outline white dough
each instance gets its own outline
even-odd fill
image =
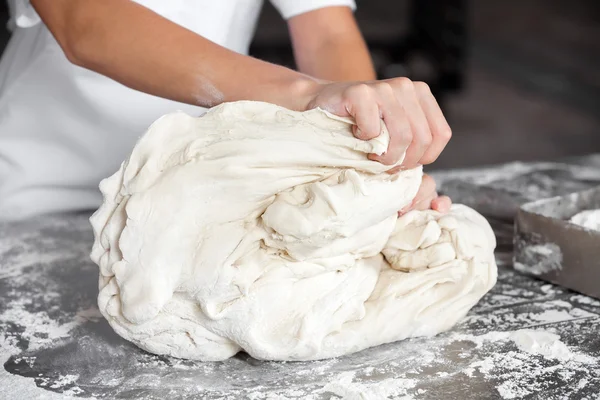
[[[420,184],[422,173],[420,168],[389,175],[389,167],[367,159],[367,153],[383,153],[390,139],[384,128],[377,139],[361,141],[351,135],[351,122],[318,109],[300,113],[260,102],[235,102],[215,107],[202,117],[194,118],[180,112],[162,117],[151,126],[117,173],[100,183],[105,202],[91,219],[96,238],[91,257],[100,267],[99,309],[118,334],[152,353],[202,360],[224,360],[242,350],[261,360],[310,360],[334,357],[413,336],[433,335],[452,327],[494,285],[497,273],[493,254],[495,239],[488,222],[473,210],[458,204],[445,216],[434,211],[410,212],[398,219],[396,212],[411,202]]]
[[[579,213],[573,216],[570,220],[570,222],[588,229],[600,231],[600,209],[594,209],[592,210],[586,210]]]

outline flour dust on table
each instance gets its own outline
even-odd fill
[[[299,113],[261,102],[239,102],[220,105],[198,119],[179,112],[165,116],[153,124],[115,175],[100,183],[105,202],[91,219],[95,237],[91,258],[100,266],[98,308],[118,334],[153,353],[200,360],[224,360],[243,350],[259,360],[312,360],[340,356],[370,347],[415,336],[432,336],[453,326],[495,284],[497,272],[493,253],[496,243],[491,227],[481,215],[466,206],[454,205],[448,215],[432,211],[412,211],[399,218],[396,212],[412,202],[422,179],[421,167],[389,174],[391,167],[367,159],[368,153],[383,154],[390,138],[382,123],[381,136],[366,142],[352,137],[351,122],[318,109]]]
[[[581,226],[587,229],[600,231],[600,209],[595,209],[591,210],[587,210],[580,212],[573,216],[570,220],[571,223]]]

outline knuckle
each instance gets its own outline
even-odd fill
[[[401,145],[407,146],[412,144],[415,139],[414,135],[409,125],[405,125],[400,131],[398,134],[398,138]]]
[[[364,83],[359,83],[349,87],[347,90],[347,95],[350,97],[364,97],[371,96],[373,91],[373,90],[368,84]]]
[[[445,127],[439,131],[439,135],[443,140],[448,141],[451,139],[452,135],[452,131],[450,127],[448,126],[446,127]]]
[[[423,165],[425,165],[433,163],[438,158],[437,155],[426,155],[421,158],[420,163]]]
[[[395,79],[396,84],[402,89],[412,89],[414,88],[414,84],[413,81],[408,78],[404,77],[400,77]]]
[[[394,92],[393,87],[387,82],[379,82],[376,87],[378,92],[386,96],[393,96]]]
[[[421,143],[424,148],[428,148],[432,143],[433,142],[433,138],[429,131],[428,130],[424,130],[425,132],[421,137],[420,142],[421,140]]]
[[[431,89],[429,85],[425,82],[421,81],[416,81],[418,82],[413,82],[415,89],[420,93],[425,94],[429,94],[431,93]]]

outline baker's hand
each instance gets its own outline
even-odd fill
[[[421,185],[416,196],[410,205],[399,211],[400,216],[412,210],[425,210],[432,209],[446,214],[450,209],[452,202],[448,196],[438,196],[436,189],[436,184],[432,177],[424,173]]]
[[[395,78],[381,81],[323,83],[318,85],[308,105],[308,109],[319,107],[339,116],[354,118],[357,124],[354,128],[354,135],[358,138],[366,140],[377,137],[380,133],[381,119],[385,122],[391,138],[387,152],[380,156],[371,153],[368,158],[390,165],[397,162],[406,150],[406,155],[402,163],[403,169],[431,163],[437,159],[451,137],[451,130],[438,104],[425,82],[414,82],[407,78]]]

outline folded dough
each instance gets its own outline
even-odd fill
[[[149,352],[199,360],[224,360],[242,350],[261,360],[312,360],[338,356],[413,336],[432,335],[452,327],[496,283],[495,238],[487,221],[473,210],[456,204],[446,216],[433,211],[412,211],[398,219],[397,211],[412,202],[423,176],[420,168],[389,174],[384,172],[392,167],[368,160],[367,153],[384,153],[390,138],[384,127],[379,138],[361,142],[351,135],[351,122],[318,109],[305,112],[296,112],[261,102],[235,102],[217,106],[198,119],[180,112],[163,116],[149,128],[117,173],[101,182],[104,203],[91,219],[95,237],[91,258],[100,266],[99,309],[117,333]]]

